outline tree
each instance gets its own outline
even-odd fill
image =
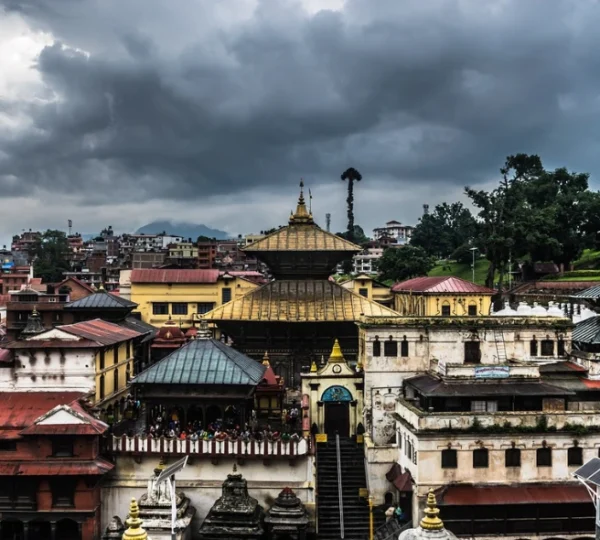
[[[354,225],[354,230],[353,235],[349,235],[347,231],[345,232],[340,232],[336,233],[336,235],[347,240],[352,241],[357,244],[361,245],[366,243],[371,240],[365,235],[364,230],[360,225]]]
[[[389,248],[384,251],[383,255],[379,260],[377,264],[377,268],[380,274],[380,279],[385,280],[402,281],[413,277],[425,275],[432,269],[435,264],[434,258],[428,255],[426,251],[420,247],[409,245],[397,248]]]
[[[58,282],[62,280],[64,272],[70,271],[70,264],[69,260],[70,250],[67,238],[64,232],[57,230],[48,230],[40,236],[33,249],[34,259],[34,276],[41,277],[43,282]]]
[[[450,204],[444,203],[437,205],[432,213],[423,215],[412,233],[410,244],[421,247],[431,255],[441,258],[447,258],[461,246],[472,241],[477,233],[477,223],[470,211],[459,202]]]
[[[449,258],[455,261],[460,264],[464,264],[473,265],[473,254],[471,250],[472,245],[468,243],[465,243],[452,252]]]
[[[347,211],[348,221],[348,225],[347,229],[348,235],[347,239],[354,242],[354,212],[353,208],[354,202],[354,197],[353,192],[354,182],[362,181],[362,175],[355,169],[351,167],[345,170],[341,177],[341,181],[348,181]]]

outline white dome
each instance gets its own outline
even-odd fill
[[[513,310],[510,306],[510,302],[504,302],[504,308],[492,314],[494,316],[513,316],[517,315],[517,311]]]
[[[532,309],[528,304],[524,302],[520,302],[517,308],[517,314],[522,316],[531,315]]]
[[[531,311],[531,315],[533,316],[544,317],[548,316],[548,312],[547,312],[546,308],[545,308],[537,303],[534,303],[534,306]]]

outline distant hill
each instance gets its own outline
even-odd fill
[[[162,221],[155,221],[139,228],[136,232],[138,234],[156,234],[164,232],[169,234],[186,238],[191,238],[195,241],[200,236],[205,236],[211,238],[222,239],[226,239],[231,236],[224,231],[211,228],[201,224],[196,224],[184,222]]]

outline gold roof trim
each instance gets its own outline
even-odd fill
[[[395,311],[328,280],[275,280],[205,314],[204,319],[211,321],[249,321],[296,322],[358,322],[362,316],[386,317],[400,317]]]

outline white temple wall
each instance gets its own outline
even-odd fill
[[[237,473],[242,475],[248,482],[248,492],[267,511],[283,488],[290,486],[306,506],[310,516],[314,519],[315,500],[314,477],[314,457],[297,458],[291,465],[289,460],[271,460],[267,465],[261,460],[246,460],[243,464],[237,463]],[[138,500],[147,491],[148,481],[158,464],[157,456],[143,458],[138,464],[132,456],[117,456],[115,472],[107,478],[102,489],[102,530],[104,530],[113,516],[118,515],[124,522],[132,496]],[[232,474],[235,459],[221,459],[214,465],[211,460],[190,458],[187,467],[176,475],[176,489],[184,492],[197,511],[192,524],[194,534],[199,529],[204,519],[213,505],[222,493],[222,485],[228,474]]]

